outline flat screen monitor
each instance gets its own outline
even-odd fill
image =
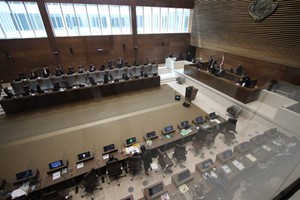
[[[109,144],[111,145],[107,145],[103,147],[103,151],[106,152],[115,150],[115,145],[113,144]]]
[[[136,137],[133,137],[126,140],[126,145],[131,145],[135,143],[136,143]]]
[[[226,159],[232,156],[232,150],[228,149],[230,150],[226,150],[224,153],[223,151],[223,158]]]
[[[210,119],[215,119],[217,116],[215,112],[211,112],[213,113],[209,113],[209,115],[208,115]]]
[[[33,173],[31,169],[29,170],[27,170],[16,174],[16,180],[26,179],[27,178],[33,176]]]
[[[249,142],[243,142],[241,145],[241,149],[244,149],[242,150],[249,148],[250,144]]]
[[[91,157],[91,155],[89,151],[79,154],[78,155],[78,159],[79,161],[82,160],[86,159]]]
[[[151,132],[146,133],[147,138],[151,138],[156,136],[156,132],[155,131],[151,131]]]
[[[148,189],[149,191],[149,195],[152,196],[160,192],[164,189],[163,183],[160,183]]]
[[[207,169],[209,167],[213,165],[212,161],[210,158],[209,160],[202,163],[202,167],[203,169]]]
[[[200,124],[198,123],[203,123],[204,121],[203,117],[201,116],[196,117],[196,121],[195,119],[196,123]]]
[[[166,132],[172,132],[173,130],[173,126],[171,125],[164,128],[165,133]]]
[[[49,163],[49,166],[50,170],[58,168],[62,166],[63,166],[63,161],[61,160],[60,160],[53,162]]]
[[[181,127],[186,128],[190,127],[189,126],[189,122],[186,120],[187,121],[182,121],[181,123]]]
[[[183,179],[186,179],[190,177],[190,171],[189,170],[185,170],[185,171],[177,175],[179,176],[177,176],[178,182],[185,180]]]

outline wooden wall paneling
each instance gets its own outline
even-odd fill
[[[225,60],[224,64],[225,68],[231,68],[235,69],[241,63],[247,74],[248,74],[253,78],[257,78],[260,82],[264,82],[272,79],[285,81],[293,84],[300,85],[300,69],[276,63],[269,62],[237,55],[231,54],[209,49],[201,48],[197,48],[196,53],[196,58],[202,58],[202,61],[207,61],[210,56],[211,56],[215,59],[220,63],[221,62],[223,53],[225,56]]]
[[[261,22],[255,22],[248,13],[248,7],[251,2],[243,0],[241,1],[210,1],[200,0],[195,2],[192,24],[191,39],[191,45],[221,51],[241,56],[248,57],[274,63],[300,68],[299,48],[300,38],[300,29],[299,25],[300,13],[300,0],[290,1],[278,1],[278,7],[272,15],[266,18]]]

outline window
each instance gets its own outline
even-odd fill
[[[159,7],[146,7],[138,6],[136,8],[137,30],[138,34],[159,33],[176,33],[187,32],[189,31],[189,27],[190,9],[175,8]]]
[[[0,38],[4,39],[21,38],[32,38],[47,37],[46,33],[40,13],[36,2],[20,2],[16,1],[12,2],[8,1],[0,1]]]
[[[74,36],[97,35],[126,34],[131,34],[130,6],[104,5],[88,4],[50,3],[46,3],[48,13],[52,26],[55,36]]]

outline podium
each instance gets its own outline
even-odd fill
[[[197,89],[192,86],[188,86],[190,87],[186,87],[185,96],[185,103],[184,101],[183,106],[188,107],[189,107],[192,100],[195,100],[198,90],[199,89]]]

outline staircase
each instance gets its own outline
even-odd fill
[[[164,66],[160,67],[158,69],[158,74],[160,75],[161,79],[161,85],[166,84],[168,82],[175,81],[176,79],[176,75],[173,71],[168,68]]]

